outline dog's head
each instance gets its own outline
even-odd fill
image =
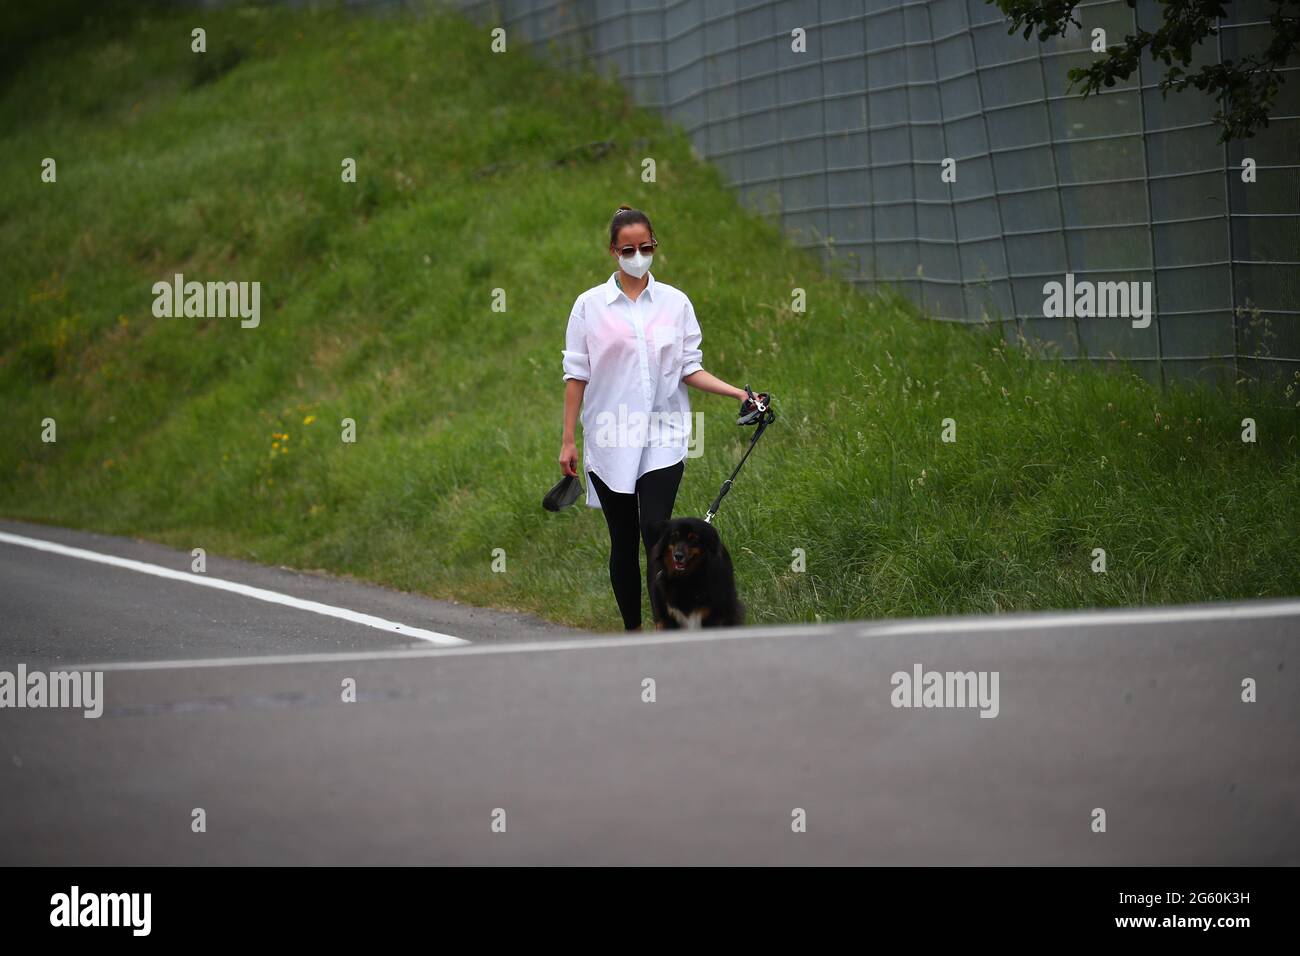
[[[657,541],[654,550],[655,559],[670,577],[692,575],[707,560],[720,554],[722,547],[721,539],[712,525],[698,518],[676,518],[656,523],[650,530],[651,539]]]

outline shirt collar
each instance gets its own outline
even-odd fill
[[[625,295],[616,283],[617,270],[610,275],[606,283],[606,291],[605,298],[606,304],[610,304],[621,294]],[[641,294],[647,296],[652,303],[654,300],[655,280],[652,272],[647,272],[648,278],[646,287]]]

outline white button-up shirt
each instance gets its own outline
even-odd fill
[[[563,355],[564,378],[586,381],[581,416],[588,507],[602,507],[589,474],[594,471],[611,491],[633,493],[637,479],[647,472],[676,464],[686,457],[691,430],[691,415],[687,386],[682,379],[702,368],[701,331],[689,298],[682,291],[649,275],[646,287],[634,301],[617,286],[615,271],[607,281],[578,295],[569,318]]]

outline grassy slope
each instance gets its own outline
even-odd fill
[[[529,610],[576,625],[618,627],[605,567],[607,538],[600,513],[582,506],[551,516],[537,502],[557,476],[563,327],[574,295],[609,275],[602,227],[622,200],[650,210],[663,243],[655,274],[692,295],[704,329],[705,366],[725,378],[774,390],[782,415],[749,462],[720,517],[755,621],[1149,603],[1300,593],[1300,445],[1295,414],[1219,395],[1154,389],[1134,377],[1031,361],[991,335],[916,320],[906,304],[856,295],[737,204],[712,168],[693,160],[686,140],[628,102],[609,80],[551,72],[518,49],[491,55],[484,30],[447,16],[415,21],[237,9],[201,15],[210,41],[205,78],[187,44],[194,14],[160,13],[124,29],[97,28],[52,41],[24,64],[0,101],[0,309],[0,513],[299,567],[328,569],[432,595]],[[151,284],[180,270],[189,278],[262,281],[262,327],[246,331],[231,319],[153,319]],[[689,462],[677,512],[701,514],[743,448],[731,401],[695,394],[706,420],[704,457]],[[573,145],[612,137],[620,147],[604,159],[553,166]],[[1239,423],[1246,414],[1259,421],[1259,443],[1242,444]],[[42,157],[59,160],[58,185],[37,181]],[[658,183],[640,183],[640,156],[657,157]],[[360,183],[340,183],[341,157],[358,159]],[[790,312],[790,289],[808,289],[808,313]],[[1108,574],[1090,573],[1092,548],[1108,550]],[[957,419],[958,442],[940,443],[940,419]],[[342,444],[337,422],[356,419],[358,443]],[[57,419],[58,443],[40,442],[40,421]],[[791,549],[806,549],[808,573],[790,572]],[[490,311],[492,288],[507,290],[508,312]],[[506,549],[508,573],[491,573],[492,549]]]

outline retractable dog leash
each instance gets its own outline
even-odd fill
[[[775,420],[775,413],[770,406],[770,394],[766,403],[753,393],[747,383],[745,389],[752,408],[746,413],[742,405],[742,413],[736,423],[742,426],[757,424],[757,428],[747,450],[729,477],[722,485],[720,490],[703,519],[706,523],[710,523],[718,511],[722,501],[729,491],[734,480],[767,426]]]

